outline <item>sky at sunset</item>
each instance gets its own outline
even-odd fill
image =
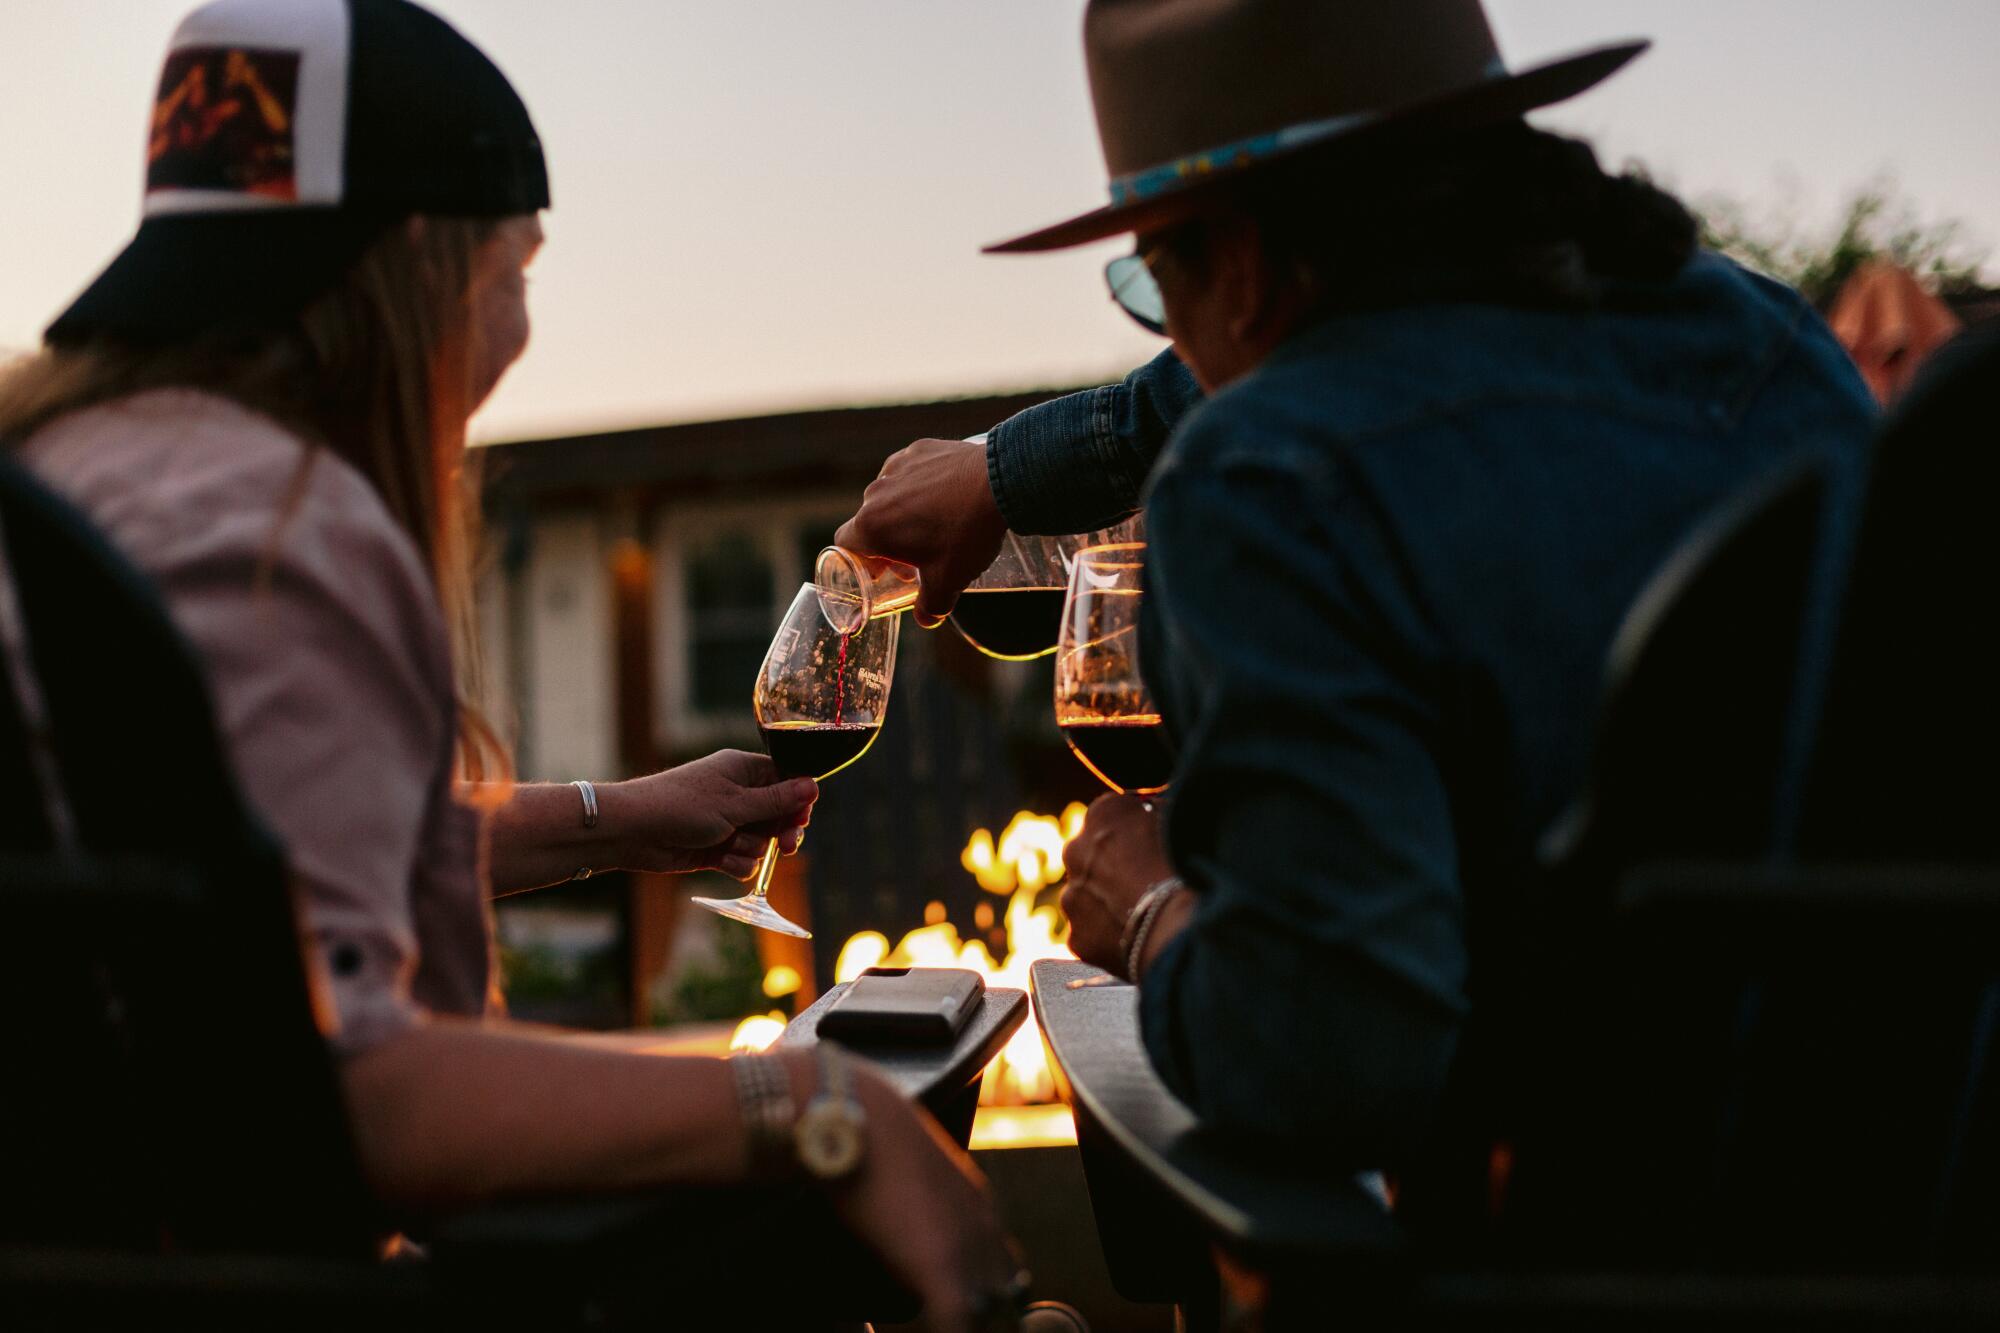
[[[945,396],[1112,377],[1159,347],[1108,304],[1098,272],[1115,242],[1052,258],[982,258],[980,244],[1097,204],[1104,188],[1078,45],[1079,0],[566,0],[439,0],[436,7],[489,51],[521,88],[546,142],[555,196],[546,251],[533,272],[534,345],[476,425],[487,440],[798,406]],[[1626,35],[1652,35],[1656,49],[1614,82],[1538,119],[1595,139],[1610,162],[1636,158],[1691,198],[1723,190],[1759,209],[1828,220],[1852,189],[1886,172],[1926,215],[1961,218],[1987,246],[2000,245],[1999,2],[1914,0],[1895,6],[1849,0],[1491,0],[1502,47],[1515,65]],[[110,256],[135,224],[143,129],[163,45],[186,4],[179,0],[6,0],[0,32],[0,171],[6,244],[0,247],[0,349],[30,348],[47,320]]]

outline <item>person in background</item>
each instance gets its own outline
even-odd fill
[[[1858,266],[1826,310],[1829,327],[1850,354],[1879,403],[1890,405],[1910,386],[1929,357],[1961,331],[1962,323],[1949,306],[1925,288],[1907,268],[1875,259]]]
[[[1463,1028],[1509,930],[1520,926],[1538,838],[1580,785],[1603,661],[1616,628],[1640,586],[1705,511],[1751,479],[1803,453],[1826,459],[1850,505],[1875,413],[1852,364],[1798,295],[1696,248],[1696,224],[1677,202],[1639,179],[1605,174],[1586,145],[1530,128],[1522,114],[1591,88],[1644,50],[1636,41],[1509,72],[1477,0],[1090,0],[1083,38],[1112,203],[993,249],[1036,252],[1133,232],[1135,253],[1106,271],[1121,306],[1170,338],[1192,386],[1164,356],[1125,383],[1046,405],[996,429],[984,453],[923,441],[890,461],[839,540],[935,571],[934,616],[984,559],[1005,524],[1093,526],[1143,498],[1149,539],[1140,659],[1179,756],[1163,823],[1135,797],[1102,797],[1067,855],[1066,907],[1077,954],[1140,983],[1143,1042],[1162,1079],[1214,1127],[1287,1144],[1316,1165],[1403,1171],[1422,1159],[1453,1080]]]
[[[248,798],[287,848],[312,969],[332,1000],[331,1041],[366,1179],[396,1215],[415,1219],[492,1199],[790,1178],[823,1183],[840,1215],[924,1301],[927,1327],[957,1331],[1018,1304],[1022,1276],[975,1169],[929,1118],[868,1067],[853,1066],[837,1111],[847,1151],[794,1132],[799,1114],[836,1075],[834,1048],[723,1061],[628,1054],[505,1022],[497,1005],[482,845],[490,834],[492,885],[522,888],[609,866],[747,874],[772,833],[794,845],[816,793],[811,781],[780,782],[765,757],[729,752],[654,776],[595,788],[510,785],[506,753],[477,712],[467,496],[460,493],[466,424],[529,339],[525,272],[541,246],[548,189],[541,147],[525,107],[498,68],[448,24],[405,0],[219,0],[191,12],[171,42],[149,154],[142,225],[129,245],[49,328],[44,349],[0,374],[0,439],[85,512],[152,581],[207,671],[228,752]]]

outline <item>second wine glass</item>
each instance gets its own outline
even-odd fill
[[[782,779],[805,776],[823,780],[858,759],[873,744],[885,717],[894,670],[900,616],[887,616],[865,621],[855,633],[842,635],[826,622],[814,584],[801,586],[768,650],[753,690],[753,704],[763,741]],[[767,895],[780,844],[774,836],[769,843],[750,892],[736,899],[694,898],[696,904],[733,919],[795,937],[810,938],[810,932],[771,908]]]
[[[1135,514],[1109,528],[1074,536],[1026,536],[1009,531],[994,562],[960,594],[950,619],[962,637],[987,656],[1008,661],[1029,661],[1056,652],[1068,584],[1079,550],[1119,543],[1144,542],[1143,515]]]
[[[1056,650],[1070,560],[1066,538],[1024,536],[1006,532],[997,558],[959,595],[950,619],[961,636],[987,656],[1009,661],[1033,660]]]
[[[1138,644],[1145,543],[1121,542],[1087,548],[1077,554],[1068,585],[1055,668],[1055,711],[1057,724],[1070,748],[1088,769],[1115,792],[1151,795],[1165,790],[1171,779],[1175,758],[1158,709],[1140,673]]]

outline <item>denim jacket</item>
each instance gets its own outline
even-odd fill
[[[1796,293],[1704,254],[1668,283],[1619,286],[1590,312],[1442,304],[1331,318],[1294,337],[1254,372],[1203,404],[1193,402],[1184,370],[1158,360],[1119,385],[1037,408],[996,431],[992,473],[1008,518],[1040,526],[1100,522],[1171,429],[1144,490],[1150,541],[1141,658],[1179,755],[1165,835],[1173,864],[1199,896],[1192,924],[1157,957],[1142,986],[1143,1039],[1160,1074],[1207,1121],[1254,1135],[1307,1140],[1346,1166],[1397,1166],[1437,1106],[1453,1056],[1482,922],[1505,919],[1533,867],[1535,842],[1580,786],[1606,650],[1633,597],[1696,519],[1734,489],[1805,450],[1828,460],[1852,504],[1876,410],[1846,354]]]
[[[1192,375],[1170,348],[1118,383],[1076,393],[1028,409],[991,428],[988,434],[988,476],[998,507],[1013,531],[1028,534],[1076,534],[1108,527],[1136,510],[1149,471],[1176,424],[1203,399]]]

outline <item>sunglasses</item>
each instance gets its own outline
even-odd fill
[[[1150,264],[1164,249],[1164,245],[1156,245],[1143,252],[1112,259],[1105,267],[1105,278],[1113,300],[1136,322],[1154,334],[1165,335],[1163,297],[1151,270]]]

